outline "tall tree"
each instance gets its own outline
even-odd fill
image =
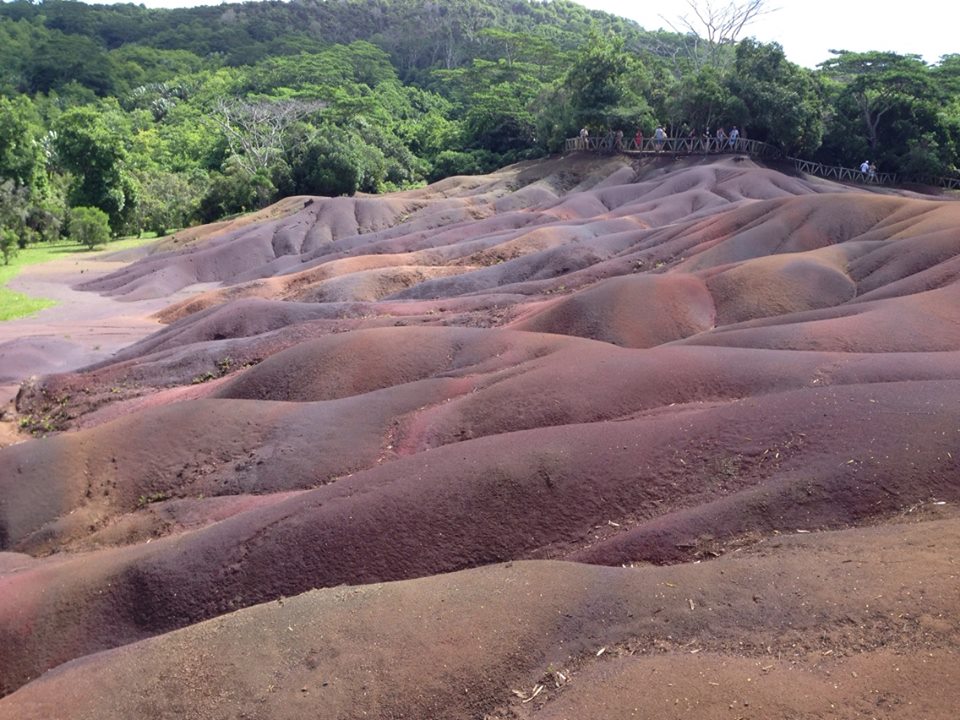
[[[25,247],[28,236],[26,223],[29,212],[29,193],[26,187],[18,185],[12,180],[0,181],[0,231],[6,232],[14,238],[19,247]]]
[[[128,154],[127,149],[131,130],[127,119],[115,101],[98,106],[85,106],[67,110],[54,125],[56,135],[54,145],[59,163],[75,177],[70,190],[71,205],[88,206],[99,208],[106,213],[115,232],[120,231],[135,198],[135,188],[127,172]]]
[[[716,127],[718,123],[745,122],[733,105],[736,101],[718,69],[711,66],[705,66],[696,72],[689,72],[677,80],[666,78],[660,81],[661,86],[669,88],[668,92],[662,93],[661,100],[663,111],[663,118],[672,126],[676,127],[685,122],[692,128],[703,129],[711,129]]]
[[[239,167],[252,176],[263,171],[268,171],[283,155],[288,132],[294,123],[324,107],[325,103],[320,101],[291,99],[275,100],[230,100],[221,98],[215,103],[212,118],[224,134]]]
[[[734,70],[728,81],[729,88],[742,105],[742,117],[732,115],[722,119],[727,123],[737,123],[747,126],[749,137],[779,146],[789,154],[808,157],[819,148],[823,137],[823,118],[825,110],[822,88],[813,73],[788,61],[781,47],[777,43],[763,44],[747,38],[737,46]]]
[[[623,38],[607,37],[593,31],[585,44],[575,57],[562,83],[572,114],[570,131],[575,131],[576,126],[587,125],[597,128],[625,128],[654,124],[652,112],[644,94],[649,86],[649,75],[639,58],[625,51]]]
[[[0,96],[0,179],[9,179],[21,186],[28,188],[32,194],[42,195],[47,183],[46,173],[45,136],[42,120],[33,103],[26,96],[20,95],[10,99]]]
[[[837,56],[820,64],[825,75],[839,83],[842,94],[846,95],[855,103],[871,153],[875,155],[879,149],[880,137],[879,129],[884,116],[899,105],[932,100],[938,97],[939,91],[927,66],[918,55],[901,55],[890,52],[875,52],[857,53],[845,51],[830,51]]]

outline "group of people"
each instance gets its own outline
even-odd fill
[[[623,130],[608,130],[595,148],[600,152],[621,152],[627,150],[652,150],[658,153],[662,152],[665,148],[669,135],[662,125],[657,125],[650,143],[645,145],[645,137],[642,129],[638,128],[632,140],[626,143]],[[696,130],[691,130],[685,135],[680,136],[691,142],[689,149],[694,150],[692,143],[698,139],[702,141],[701,149],[706,152],[734,152],[740,149],[743,136],[737,126],[733,125],[729,133],[721,125],[713,134],[708,127],[699,137]],[[866,159],[859,168],[864,179],[869,182],[876,182],[878,178],[876,164]],[[578,150],[590,150],[590,133],[586,126],[579,131]]]
[[[733,149],[737,147],[741,136],[740,131],[736,125],[733,125],[729,133],[729,135],[723,126],[717,128],[715,135],[715,139],[718,148],[726,147]],[[709,129],[706,129],[703,134],[703,138],[708,144],[711,138]],[[692,136],[695,131],[691,131]]]
[[[596,147],[599,151],[618,152],[626,150],[638,150],[651,149],[657,152],[662,152],[669,137],[667,132],[662,125],[658,125],[651,138],[650,146],[645,146],[645,139],[643,130],[638,128],[631,142],[625,141],[624,130],[608,130]],[[707,151],[735,151],[740,147],[741,132],[735,124],[728,134],[724,127],[719,127],[713,135],[708,129],[700,136],[703,141],[703,148]],[[586,150],[590,148],[590,134],[588,128],[582,127],[579,133],[578,145],[580,150]],[[698,140],[698,136],[696,130],[690,130],[686,137],[690,141]]]

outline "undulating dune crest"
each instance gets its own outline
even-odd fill
[[[44,436],[0,449],[0,696],[0,718],[220,717],[588,717],[770,717],[819,715],[948,718],[956,703],[960,584],[952,558],[960,548],[960,203],[901,191],[847,187],[759,166],[748,158],[627,160],[573,155],[382,197],[291,198],[256,215],[181,233],[137,254],[137,261],[82,286],[124,301],[198,290],[159,313],[165,327],[95,366],[26,381],[16,402],[24,424]],[[942,689],[935,699],[911,684],[919,677]]]
[[[863,711],[887,718],[947,718],[960,700],[953,659],[958,635],[955,610],[960,602],[952,553],[960,539],[958,520],[929,520],[923,523],[808,535],[783,535],[710,562],[667,567],[612,568],[547,561],[516,562],[402,582],[317,590],[232,612],[203,623],[67,663],[0,701],[0,718],[14,720],[210,717],[304,718],[421,717],[639,718],[741,717],[855,717]]]

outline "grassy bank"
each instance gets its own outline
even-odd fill
[[[137,246],[151,241],[154,238],[138,238],[134,237],[114,241],[92,253],[77,242],[44,243],[33,245],[21,250],[11,261],[9,265],[0,265],[0,322],[24,317],[56,304],[54,300],[29,296],[12,290],[5,286],[26,267],[63,258],[76,253],[92,256],[99,252],[111,252]]]

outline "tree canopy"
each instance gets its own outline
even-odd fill
[[[70,207],[96,207],[107,215],[112,233],[164,230],[259,207],[289,193],[343,194],[390,191],[458,173],[483,172],[514,161],[554,152],[584,124],[594,133],[617,129],[648,134],[660,123],[675,135],[738,125],[745,136],[766,141],[792,154],[856,166],[867,156],[887,171],[922,174],[954,174],[960,148],[960,55],[930,67],[915,56],[839,51],[815,72],[790,63],[779,46],[749,39],[749,19],[765,9],[762,0],[712,6],[692,0],[677,32],[647,32],[635,23],[563,0],[546,3],[533,0],[300,0],[161,10],[130,4],[92,6],[70,0],[0,2],[0,191],[2,229],[16,234],[19,244],[60,235]]]

